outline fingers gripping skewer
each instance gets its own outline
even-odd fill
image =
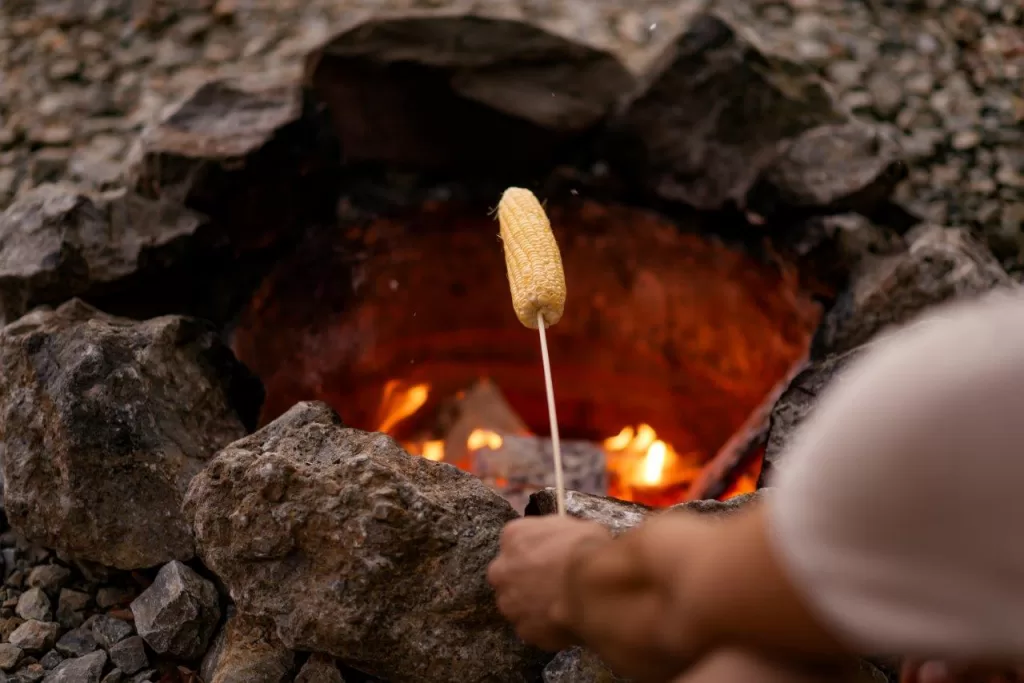
[[[554,459],[557,507],[559,515],[565,515],[565,490],[553,386],[546,335],[546,329],[561,320],[566,297],[566,286],[560,253],[544,209],[531,191],[520,188],[508,188],[503,194],[498,206],[498,215],[513,306],[519,320],[525,327],[539,330]]]

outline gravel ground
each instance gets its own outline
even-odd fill
[[[350,17],[382,7],[379,0],[350,2],[275,0],[142,0],[5,0],[0,6],[0,209],[26,188],[51,180],[69,180],[95,190],[118,186],[134,136],[171,102],[213,76],[300,68],[304,56]],[[911,173],[895,195],[900,204],[923,220],[950,226],[965,226],[982,235],[1008,268],[1019,273],[1024,266],[1024,4],[1019,0],[717,0],[725,11],[743,15],[764,42],[818,67],[846,105],[862,116],[892,122],[903,132],[911,158]],[[485,1],[387,0],[388,9],[458,4],[505,16],[529,16],[552,28],[614,50],[632,68],[639,70],[695,2],[552,0]]]
[[[999,258],[1020,277],[1024,251],[1024,6],[1019,0],[929,0],[925,2],[890,0],[796,0],[777,2],[761,1],[747,4],[758,19],[767,43],[780,46],[817,67],[834,86],[843,103],[860,116],[891,122],[902,131],[910,163],[910,176],[896,191],[896,200],[914,215],[936,224],[968,228],[985,239]]]

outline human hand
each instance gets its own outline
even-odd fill
[[[488,580],[495,590],[498,608],[524,641],[550,651],[557,651],[573,645],[577,639],[570,628],[567,598],[569,570],[575,553],[587,544],[610,542],[611,534],[599,524],[569,517],[543,516],[518,519],[509,523],[502,533],[499,553],[488,569]]]

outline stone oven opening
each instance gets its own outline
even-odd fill
[[[752,491],[758,479],[764,422],[779,388],[802,362],[821,314],[793,259],[766,252],[757,232],[723,242],[714,224],[737,224],[731,193],[777,194],[747,178],[740,189],[710,173],[672,178],[708,214],[659,209],[665,200],[639,188],[658,167],[640,160],[631,138],[638,127],[658,126],[643,102],[634,105],[635,119],[607,123],[635,78],[615,57],[521,22],[458,16],[369,21],[337,37],[307,61],[305,72],[314,107],[330,130],[342,161],[337,220],[304,232],[288,256],[277,259],[236,316],[230,341],[237,356],[263,380],[267,394],[260,422],[265,425],[301,400],[324,399],[352,427],[392,434],[410,453],[456,465],[483,478],[522,511],[528,494],[553,483],[546,410],[536,335],[518,324],[512,311],[493,207],[505,185],[531,187],[545,201],[563,254],[569,291],[566,316],[550,333],[559,421],[566,445],[569,487],[657,506]],[[790,136],[813,121],[839,121],[833,110],[794,115],[772,85],[728,115],[750,117],[774,107],[787,110],[773,136]],[[709,18],[703,40],[736,41],[727,24]],[[635,173],[610,172],[605,157],[610,155]],[[823,93],[807,82],[804,93],[816,107]],[[719,154],[724,165],[736,149]],[[220,207],[223,196],[205,198]]]
[[[233,347],[240,360],[260,376],[268,392],[260,421],[271,421],[300,400],[323,399],[352,427],[392,434],[411,453],[453,464],[481,476],[510,496],[527,494],[551,484],[549,431],[536,332],[523,328],[512,311],[496,220],[485,206],[439,201],[400,214],[316,233],[270,272],[244,310],[234,331]],[[652,211],[586,200],[549,202],[547,207],[562,253],[569,295],[563,320],[549,331],[559,422],[566,444],[570,488],[661,506],[682,501],[704,465],[760,412],[778,385],[803,361],[820,308],[800,286],[792,266],[764,261],[714,240],[687,232]],[[750,467],[722,482],[730,492],[753,490],[757,479],[756,457]]]

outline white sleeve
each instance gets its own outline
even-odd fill
[[[782,458],[768,502],[773,544],[785,571],[819,616],[850,644],[865,652],[960,658],[1024,658],[1024,295],[999,293],[969,304],[946,306],[924,320],[879,340],[827,391]]]

